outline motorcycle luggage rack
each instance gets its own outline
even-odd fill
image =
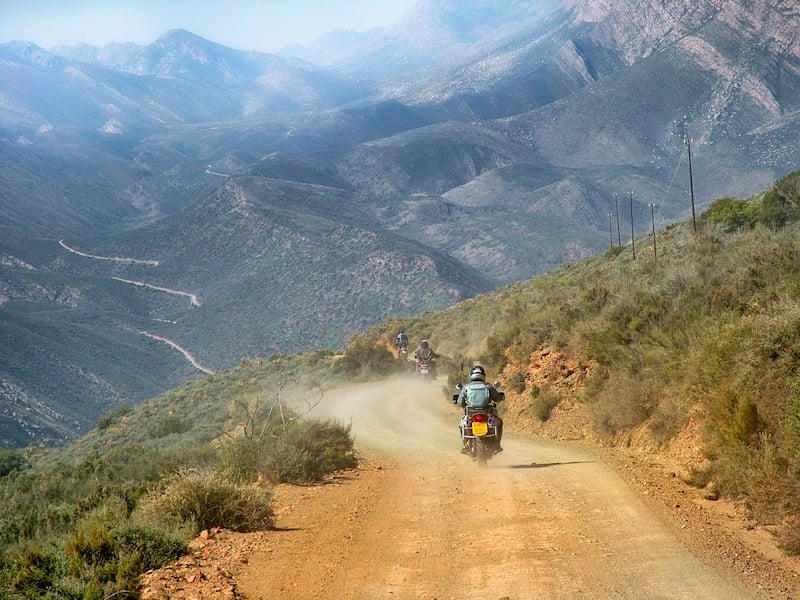
[[[493,413],[493,408],[490,404],[485,407],[465,407],[465,411],[467,415],[470,415],[486,413]]]

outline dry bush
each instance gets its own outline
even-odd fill
[[[162,518],[168,522],[174,519],[195,524],[196,531],[218,527],[241,532],[262,530],[273,526],[272,490],[235,484],[216,471],[202,472],[191,470],[181,470],[168,479],[159,490],[151,493],[145,501],[145,510],[151,517]]]
[[[689,420],[691,411],[689,401],[684,394],[677,395],[667,394],[661,398],[656,409],[650,417],[649,428],[654,438],[659,444],[663,444],[669,441],[681,428]]]
[[[560,402],[560,396],[548,387],[540,388],[536,386],[531,391],[531,407],[534,415],[542,422],[546,421],[550,418],[552,411]]]
[[[784,525],[779,534],[779,547],[788,554],[794,556],[800,555],[800,517],[790,517]]]
[[[618,374],[613,378],[608,380],[602,388],[602,393],[596,394],[588,407],[595,428],[610,435],[632,429],[641,424],[651,415],[658,404],[659,389],[654,382],[637,380],[630,375]]]
[[[524,392],[526,385],[526,373],[525,369],[519,369],[510,374],[506,379],[506,386],[515,393],[520,393]]]
[[[776,441],[768,433],[763,433],[758,436],[758,443],[747,456],[746,466],[747,470],[746,477],[747,484],[744,490],[751,515],[759,522],[776,525],[780,523],[787,514],[796,514],[798,507],[797,485],[788,475],[790,469],[786,454]]]
[[[299,420],[288,424],[268,448],[264,458],[263,468],[268,479],[274,482],[307,483],[319,482],[327,475],[338,470],[357,467],[357,459],[354,453],[350,428],[333,421]]]

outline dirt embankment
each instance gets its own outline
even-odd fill
[[[707,501],[649,457],[584,446],[579,442],[538,441],[514,426],[515,407],[508,407],[505,451],[482,470],[458,453],[457,409],[447,402],[440,388],[395,381],[390,385],[372,384],[336,391],[317,408],[320,417],[333,417],[352,424],[359,450],[365,459],[362,466],[323,485],[311,487],[278,486],[275,498],[278,530],[253,534],[214,532],[196,540],[193,555],[170,567],[144,577],[144,598],[355,599],[398,598],[404,599],[653,598],[747,599],[800,597],[797,563],[772,554],[763,532],[751,530],[733,506]]]

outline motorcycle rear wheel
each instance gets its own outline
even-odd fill
[[[488,458],[491,454],[488,444],[484,441],[480,439],[476,439],[474,448],[475,456],[478,466],[482,467],[486,466]]]

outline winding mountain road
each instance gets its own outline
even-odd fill
[[[159,286],[140,281],[124,279],[117,277],[111,277],[111,279],[124,283],[157,291],[173,295],[181,296],[189,298],[190,304],[197,307],[202,306],[202,302],[199,300],[198,296],[192,293]]]
[[[269,549],[253,553],[237,580],[238,589],[249,599],[285,598],[302,599],[521,599],[743,599],[764,597],[730,574],[707,563],[682,544],[671,524],[660,521],[613,469],[594,456],[569,446],[506,435],[503,452],[482,469],[458,453],[458,409],[448,402],[439,387],[399,381],[391,384],[369,384],[329,394],[315,410],[316,416],[351,423],[358,450],[380,464],[378,479],[367,483],[358,479],[335,486],[323,507],[315,513],[292,508],[277,520],[281,529]]]
[[[155,285],[140,281],[111,276],[111,280],[164,293],[188,298],[190,303],[194,307],[201,307],[202,303],[196,294]],[[113,262],[123,264],[140,264],[150,266],[159,266],[160,262],[156,260],[143,260],[126,257],[113,257],[89,254],[82,252],[67,245],[63,240],[59,240],[59,245],[69,252],[79,256],[96,260]],[[214,374],[214,371],[200,364],[191,353],[175,341],[165,337],[142,331],[140,334],[163,343],[177,350],[197,369],[208,374]],[[157,319],[162,322],[175,324],[173,321]]]
[[[151,266],[159,266],[159,261],[155,260],[144,260],[125,257],[114,257],[95,255],[82,252],[67,245],[63,240],[59,240],[59,245],[66,250],[71,253],[79,256],[96,260],[112,262],[123,264],[135,264]]]
[[[161,342],[177,350],[197,369],[207,374],[214,374],[214,371],[200,364],[190,352],[174,341],[168,338],[145,331],[139,333],[144,336]]]

